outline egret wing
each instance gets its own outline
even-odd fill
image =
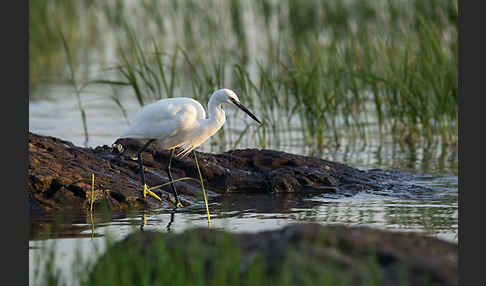
[[[122,137],[129,138],[158,139],[160,144],[167,148],[175,147],[183,144],[187,134],[198,125],[198,119],[203,116],[204,110],[200,104],[192,99],[175,98],[162,100],[144,107],[137,115],[134,121],[128,130],[124,133]],[[196,102],[199,106],[193,104]]]

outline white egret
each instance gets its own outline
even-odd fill
[[[253,119],[261,124],[257,117],[241,104],[239,99],[233,90],[225,89],[218,89],[211,96],[208,105],[208,113],[209,115],[206,119],[206,114],[202,105],[197,101],[191,98],[182,97],[163,99],[151,104],[144,106],[126,132],[119,138],[125,138],[148,139],[148,141],[138,152],[138,161],[141,172],[141,176],[144,189],[143,193],[145,198],[147,193],[155,197],[160,200],[160,198],[149,190],[145,182],[142,158],[142,153],[152,142],[157,141],[162,148],[171,151],[167,169],[170,181],[173,182],[170,168],[172,159],[176,148],[180,148],[180,152],[175,156],[184,156],[193,151],[196,165],[200,176],[201,183],[202,185],[202,178],[194,149],[199,146],[218,131],[225,124],[226,117],[221,105],[224,103],[233,103],[245,112]],[[177,207],[182,207],[174,183],[170,183]]]

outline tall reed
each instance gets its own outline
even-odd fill
[[[130,87],[140,106],[163,97],[190,96],[205,101],[214,89],[221,87],[233,88],[262,115],[264,127],[256,129],[240,126],[240,131],[256,135],[261,146],[276,146],[292,144],[295,136],[301,137],[303,144],[321,151],[329,145],[339,146],[344,132],[352,132],[365,141],[370,128],[376,124],[381,132],[392,132],[398,141],[424,137],[429,141],[439,137],[445,142],[457,142],[457,59],[457,4],[454,0],[440,1],[343,1],[229,1],[211,0],[203,4],[197,1],[146,1],[136,6],[120,0],[113,3],[94,3],[86,9],[95,9],[116,33],[116,57],[118,61],[113,79],[103,75],[94,82]],[[234,144],[243,140],[223,131],[217,135],[220,144]]]

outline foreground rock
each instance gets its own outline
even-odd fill
[[[91,192],[91,175],[95,174],[94,194],[95,206],[104,205],[111,209],[160,207],[162,203],[152,198],[143,199],[141,192],[141,183],[138,164],[136,158],[136,151],[143,145],[143,141],[126,139],[118,142],[127,150],[120,156],[112,147],[105,145],[94,148],[86,148],[75,146],[71,143],[57,138],[37,135],[29,132],[29,144],[28,193],[31,210],[53,210],[63,208],[73,208],[84,209],[89,207]],[[296,155],[270,150],[245,149],[226,152],[221,154],[197,153],[206,188],[210,197],[218,194],[232,192],[262,192],[266,193],[279,192],[310,193],[315,194],[330,193],[344,195],[352,195],[361,191],[371,191],[399,195],[428,193],[428,189],[419,186],[409,185],[402,177],[378,170],[364,171],[342,164],[316,158]],[[169,182],[166,170],[170,152],[160,149],[155,142],[143,154],[147,182],[151,187]],[[199,183],[193,180],[183,180],[175,183],[182,196],[183,205],[188,205],[203,198]],[[189,177],[198,178],[195,164],[191,154],[185,158],[173,160],[172,171],[174,178]],[[173,207],[170,185],[156,191],[163,199],[162,207]]]
[[[458,285],[457,260],[457,245],[447,242],[413,233],[397,233],[365,228],[353,228],[342,226],[324,226],[316,224],[294,224],[275,231],[237,234],[203,228],[189,230],[180,234],[149,232],[136,232],[108,248],[106,252],[97,262],[91,274],[90,286],[109,281],[115,285],[148,279],[145,284],[156,285],[166,281],[174,285],[189,281],[210,285],[219,279],[226,279],[224,285],[245,285],[254,282],[258,285],[280,285],[284,282],[288,285],[376,285]]]

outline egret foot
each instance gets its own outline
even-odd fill
[[[160,201],[161,203],[162,201],[162,199],[148,188],[146,184],[144,184],[144,188],[143,193],[145,199],[147,195],[148,194],[153,197]]]
[[[180,200],[177,198],[176,197],[176,202],[172,202],[174,203],[176,207],[175,209],[179,208],[183,208],[184,207]]]
[[[166,183],[149,188],[147,188],[147,191],[151,191],[153,189],[157,189],[167,185],[172,184],[176,181],[189,179],[194,180],[199,182],[199,181],[189,177],[183,177],[185,178],[180,178],[174,181],[170,181]],[[175,206],[176,206],[175,209],[179,208],[183,208],[184,206],[179,199],[178,196],[175,196],[174,201],[172,201]]]
[[[180,200],[178,198],[174,201],[173,202],[175,206],[174,210],[178,208],[182,208],[184,207]]]

